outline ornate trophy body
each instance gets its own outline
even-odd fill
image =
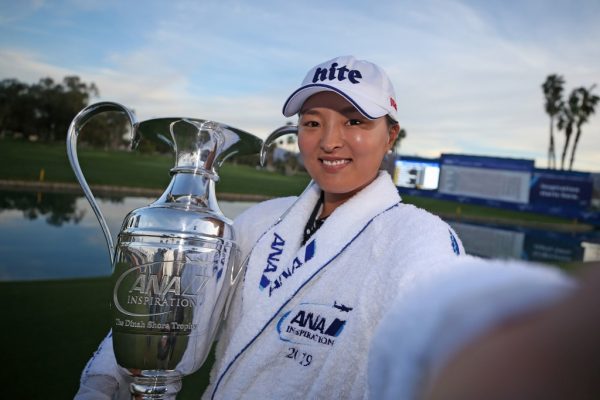
[[[222,124],[198,119],[166,118],[137,122],[131,112],[119,104],[106,102],[89,106],[80,112],[72,122],[67,139],[67,152],[75,174],[102,227],[108,245],[113,267],[112,324],[113,347],[118,365],[130,378],[130,391],[135,399],[151,399],[174,398],[181,385],[181,378],[196,371],[206,359],[226,306],[228,297],[240,271],[237,249],[230,221],[221,213],[216,201],[214,185],[218,178],[215,169],[230,154],[248,154],[260,152],[262,141],[250,134]],[[95,115],[106,111],[119,111],[128,115],[133,136],[132,145],[136,145],[140,139],[160,140],[171,145],[176,153],[176,166],[171,169],[172,181],[160,198],[148,206],[131,211],[124,220],[115,249],[105,221],[79,167],[76,149],[77,137],[82,126]]]

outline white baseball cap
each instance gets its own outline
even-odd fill
[[[288,98],[284,104],[283,109],[284,116],[289,117],[299,112],[303,104],[310,96],[323,91],[332,91],[342,96],[352,104],[363,115],[369,119],[375,119],[387,115],[398,122],[397,107],[393,85],[384,70],[372,63],[364,60],[358,60],[352,56],[341,56],[320,64],[310,69],[303,81],[300,88],[294,91]]]

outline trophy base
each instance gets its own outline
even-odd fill
[[[176,371],[156,370],[129,370],[132,379],[129,388],[133,400],[175,400],[177,394],[180,390],[182,386],[182,374]]]

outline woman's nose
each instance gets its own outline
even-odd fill
[[[329,124],[324,126],[322,135],[320,143],[320,147],[326,152],[331,152],[336,149],[343,146],[343,132],[341,127],[333,124]]]

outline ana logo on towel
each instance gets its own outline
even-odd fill
[[[329,304],[324,304],[302,303],[296,307],[286,312],[280,319],[277,325],[277,331],[281,340],[287,342],[298,344],[334,346],[336,340],[343,331],[347,322],[348,315],[353,308],[334,301],[333,305]]]
[[[315,240],[308,243],[305,248],[304,259],[300,257],[295,257],[290,265],[284,268],[279,266],[280,261],[280,257],[284,250],[285,242],[282,236],[274,232],[274,236],[271,245],[271,250],[265,261],[266,265],[261,276],[259,283],[259,289],[262,291],[267,288],[269,297],[271,297],[274,291],[282,287],[285,281],[291,277],[303,264],[313,258],[315,254],[316,246]]]

